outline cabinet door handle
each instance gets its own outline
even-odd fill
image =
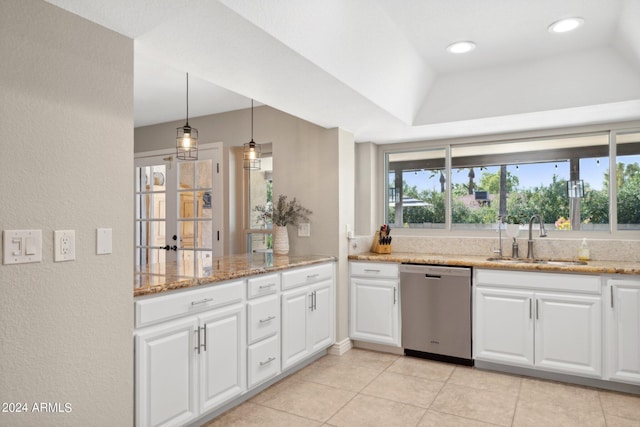
[[[309,298],[310,304],[309,308],[312,312],[313,310],[313,292],[309,294]]]
[[[614,308],[614,290],[612,285],[610,288],[610,304],[611,308]]]
[[[272,320],[276,319],[276,316],[268,316],[268,317],[264,319],[260,319],[259,322],[260,324],[264,323],[269,322]]]
[[[532,300],[533,299],[529,298],[529,318],[532,319]]]
[[[397,289],[398,288],[394,287],[393,300],[393,301],[394,306],[397,302]]]
[[[213,301],[213,298],[206,298],[199,301],[195,301],[191,302],[192,307],[193,306],[205,303],[212,301]]]
[[[313,304],[314,310],[317,310],[317,291],[314,291],[313,294]]]
[[[193,349],[195,349],[199,352],[197,353],[200,354],[200,326],[198,326],[197,330],[194,330],[194,331],[197,335],[197,346]]]
[[[259,289],[268,289],[276,285],[275,283],[268,283],[270,284],[261,285],[260,284]]]
[[[203,345],[205,353],[207,350],[207,326],[205,322],[203,329],[204,331],[204,345]]]
[[[276,358],[274,357],[270,357],[265,361],[258,362],[260,366],[264,366],[276,360]]]
[[[536,300],[536,319],[539,319],[539,303],[537,299]]]

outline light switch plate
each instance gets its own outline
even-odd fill
[[[97,240],[96,253],[99,255],[108,254],[112,253],[112,228],[97,228]]]
[[[54,262],[70,261],[76,259],[75,242],[75,230],[56,230],[54,233]]]
[[[32,263],[41,262],[42,258],[42,230],[4,230],[3,235],[3,263],[6,264]]]
[[[298,225],[298,237],[310,237],[310,223],[301,223],[299,224]]]

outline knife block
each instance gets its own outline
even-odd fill
[[[373,240],[371,248],[371,252],[381,254],[390,254],[392,251],[392,245],[390,244],[384,244],[384,245],[379,243],[380,236],[380,232],[376,230]]]

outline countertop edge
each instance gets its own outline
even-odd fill
[[[174,280],[169,280],[165,283],[134,288],[133,294],[134,298],[160,294],[179,289],[193,288],[206,285],[254,276],[311,265],[327,262],[335,262],[337,257],[331,256],[309,256],[289,262],[277,265],[240,268],[230,271],[226,271],[218,272],[210,276],[195,278],[178,278]],[[234,256],[222,257],[219,259],[230,259]],[[163,276],[157,275],[149,274],[152,276]]]
[[[368,252],[360,254],[349,255],[348,260],[353,261],[366,261],[441,265],[474,267],[518,271],[541,271],[592,274],[617,274],[640,275],[640,263],[619,261],[587,261],[587,265],[559,265],[526,263],[508,264],[487,260],[488,257],[478,256],[466,256],[407,253],[380,254]]]

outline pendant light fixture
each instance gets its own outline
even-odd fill
[[[189,82],[188,73],[186,73],[186,124],[182,127],[177,127],[176,148],[176,155],[179,160],[198,160],[198,130],[190,126],[188,122],[189,94]]]
[[[260,159],[261,155],[261,146],[255,143],[253,139],[253,125],[254,121],[253,117],[254,105],[254,101],[252,98],[251,103],[251,138],[250,142],[244,144],[243,153],[243,168],[250,170],[260,169],[261,161]]]

